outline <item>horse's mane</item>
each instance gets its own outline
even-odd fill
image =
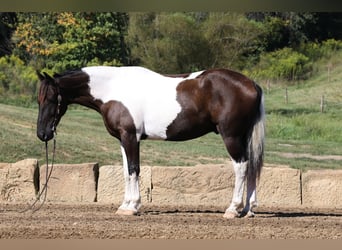
[[[82,87],[86,85],[89,81],[89,75],[83,71],[79,69],[75,70],[71,70],[61,73],[55,73],[53,76],[57,84],[62,88],[69,88],[73,89]]]
[[[73,75],[78,74],[83,71],[80,70],[82,69],[74,69],[72,70],[68,70],[62,73],[54,73],[53,77],[56,78],[61,78],[61,77]]]

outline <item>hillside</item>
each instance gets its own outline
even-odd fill
[[[320,73],[308,80],[287,86],[288,103],[285,103],[285,85],[277,83],[267,84],[261,81],[265,94],[267,133],[265,161],[269,163],[278,163],[287,164],[297,168],[342,168],[342,135],[341,131],[342,117],[342,63],[336,55],[329,77],[322,64]],[[101,116],[94,111],[79,107],[70,109],[64,117],[58,129],[56,162],[72,163],[89,162],[100,162],[100,164],[121,164],[121,155],[118,141],[110,136],[105,129]],[[42,163],[44,160],[44,143],[40,142],[36,136],[36,130],[37,108],[25,108],[0,104],[0,162],[14,162],[26,158],[38,158]],[[174,142],[144,141],[141,146],[141,164],[146,165],[163,165],[167,166],[178,165],[190,165],[214,163],[222,163],[228,160],[224,146],[219,136],[213,134],[209,134],[201,138],[186,142]],[[324,111],[322,114],[320,105],[322,95],[324,95]]]

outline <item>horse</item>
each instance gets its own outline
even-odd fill
[[[143,67],[133,66],[112,67],[108,66],[92,66],[69,71],[51,76],[45,72],[36,71],[40,82],[38,97],[39,112],[37,122],[37,135],[40,140],[46,142],[52,139],[57,126],[65,113],[69,104],[80,104],[101,113],[106,128],[110,135],[119,140],[122,154],[125,184],[125,190],[123,202],[115,213],[122,215],[137,215],[141,206],[141,199],[139,187],[140,159],[139,145],[141,140],[154,139],[169,141],[183,141],[193,139],[204,135],[212,131],[221,136],[232,161],[235,175],[235,181],[232,201],[224,213],[224,218],[251,217],[255,215],[253,209],[257,206],[256,191],[256,184],[261,172],[263,163],[265,127],[263,92],[260,86],[252,80],[238,72],[222,68],[205,70],[188,74],[170,75],[163,75]],[[247,185],[247,191],[245,207],[243,200],[245,181]]]

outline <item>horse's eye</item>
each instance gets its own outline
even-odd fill
[[[57,98],[58,97],[53,96],[52,97],[48,97],[46,100],[49,102],[47,103],[56,104],[58,103]]]

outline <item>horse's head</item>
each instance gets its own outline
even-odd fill
[[[61,94],[60,89],[55,79],[44,72],[43,74],[36,72],[40,80],[40,86],[38,94],[38,99],[39,111],[37,123],[37,135],[40,140],[45,141],[49,141],[54,137],[54,133],[59,122],[61,118],[67,110],[67,105]]]

